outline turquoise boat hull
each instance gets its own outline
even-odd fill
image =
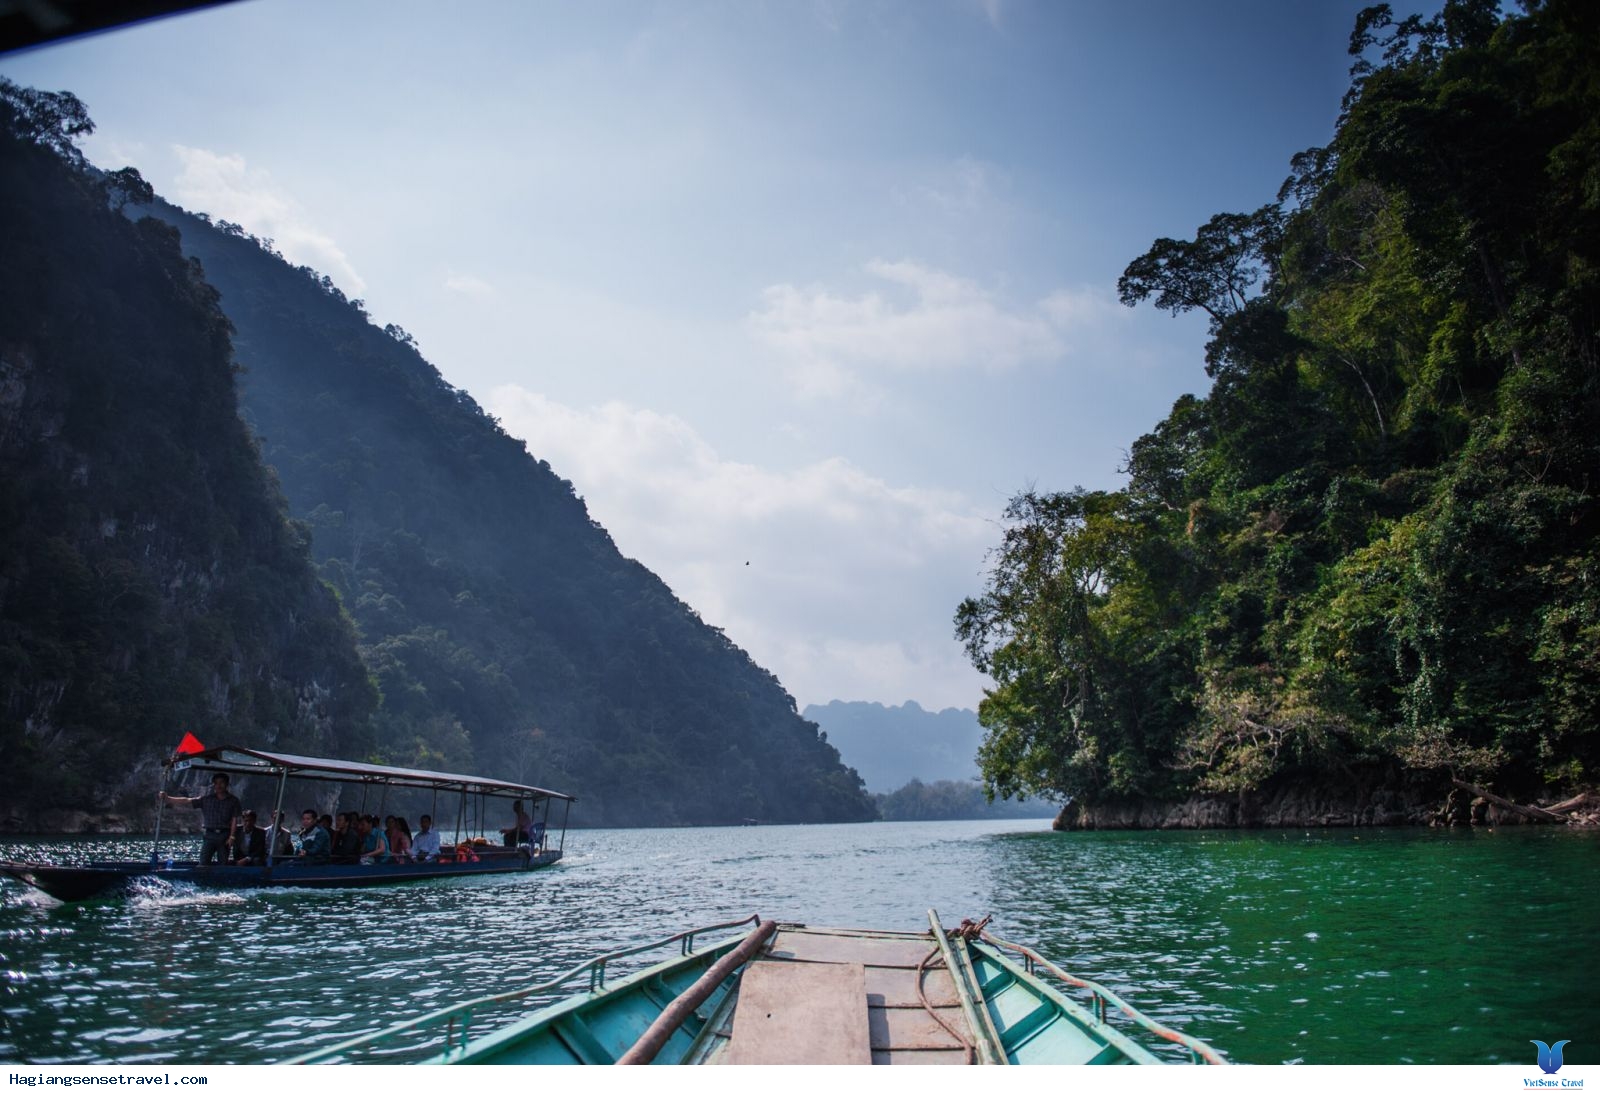
[[[472,1001],[299,1057],[290,1063],[402,1059],[409,1050],[436,1064],[614,1064],[648,1044],[648,1064],[828,1063],[887,1064],[1095,1064],[1226,1063],[1212,1048],[1149,1020],[1107,990],[1059,971],[1031,952],[974,931],[945,933],[931,913],[935,930],[920,933],[821,928],[766,922],[751,936],[736,935],[695,951],[692,932],[662,942],[682,942],[680,955],[608,983],[605,964],[622,955],[601,958],[545,985]],[[504,1009],[587,971],[591,987],[507,1022]],[[1087,1007],[1061,989],[1087,991]],[[1047,969],[1061,984],[1046,982],[1040,970]]]
[[[711,950],[656,966],[599,992],[569,998],[516,1023],[433,1058],[431,1064],[615,1064],[674,998],[694,983],[715,960],[739,942],[735,938]],[[985,1010],[995,1029],[1007,1064],[1159,1064],[1161,1058],[981,942],[968,946],[983,994]],[[714,994],[671,1038],[652,1064],[713,1064],[722,1053],[716,1029],[736,1005],[741,969],[724,979]],[[918,1057],[956,1056],[958,1049],[899,1049],[891,1037],[872,1041],[874,1064],[911,1063]],[[879,1030],[888,1030],[889,1022],[871,1024]]]
[[[604,989],[568,998],[517,1022],[449,1050],[431,1059],[429,1063],[449,1064],[544,1065],[615,1064],[674,998],[693,985],[710,966],[739,943],[737,936],[705,950],[649,968]],[[721,981],[712,997],[675,1031],[654,1063],[683,1063],[690,1058],[709,1024],[738,987],[736,974]]]

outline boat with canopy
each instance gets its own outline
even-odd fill
[[[926,932],[828,928],[750,918],[700,928],[588,961],[549,981],[462,1002],[297,1056],[285,1064],[419,1061],[440,1064],[1097,1064],[1228,1063],[1214,1048],[1146,1016],[1109,989],[1066,972],[1027,948],[988,933],[988,918],[947,931],[931,909]],[[608,980],[610,967],[657,950],[678,953],[623,978]],[[744,928],[740,931],[695,948],[700,936]],[[576,984],[581,991],[550,1003],[550,996]]]
[[[372,803],[381,814],[388,791],[432,792],[432,817],[442,820],[440,810],[454,815],[456,844],[445,846],[438,856],[382,862],[313,861],[299,856],[267,856],[263,863],[248,865],[203,865],[196,860],[165,857],[161,832],[166,801],[159,810],[150,857],[143,861],[95,861],[78,865],[0,861],[0,873],[68,902],[108,895],[141,878],[218,888],[367,886],[423,879],[526,871],[549,866],[561,860],[573,796],[539,787],[477,776],[294,755],[238,746],[222,746],[176,755],[163,765],[163,781],[189,772],[262,777],[275,789],[275,805],[268,822],[281,814],[290,785],[335,783],[361,789],[361,811]],[[522,841],[505,847],[483,836],[491,803],[520,802],[530,821]]]

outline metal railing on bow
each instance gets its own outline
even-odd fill
[[[542,996],[587,972],[590,994],[604,990],[608,965],[618,960],[680,943],[679,952],[685,956],[692,954],[697,935],[760,923],[757,914],[743,919],[694,928],[647,944],[611,952],[586,961],[553,978],[529,986],[467,1000],[398,1023],[295,1056],[281,1063],[289,1065],[324,1063],[369,1053],[393,1060],[397,1054],[426,1050],[438,1055],[466,1046],[474,1021],[487,1012],[502,1014],[506,1005]],[[442,1038],[435,1032],[441,1025],[444,1029]]]
[[[998,938],[985,930],[976,933],[979,939],[998,948],[1009,950],[1022,955],[1026,971],[1032,973],[1037,969],[1045,971],[1065,983],[1089,992],[1092,997],[1095,1018],[1102,1024],[1106,1022],[1108,1005],[1114,1006],[1136,1025],[1154,1036],[1181,1046],[1187,1050],[1193,1062],[1220,1065],[1229,1064],[1215,1049],[1200,1040],[1171,1029],[1146,1015],[1103,986],[1068,973],[1027,947]]]

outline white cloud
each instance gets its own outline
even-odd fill
[[[311,224],[306,213],[293,198],[282,191],[266,171],[249,167],[243,157],[176,145],[172,146],[182,165],[172,196],[187,208],[239,224],[255,235],[272,239],[276,248],[291,261],[312,266],[353,295],[360,296],[367,286],[334,240]]]
[[[1058,290],[1031,306],[1013,306],[969,279],[914,262],[874,260],[863,268],[868,275],[891,288],[848,297],[823,287],[802,288],[786,283],[767,288],[763,295],[763,309],[746,317],[749,330],[784,359],[792,386],[803,396],[838,396],[855,394],[865,385],[862,376],[869,371],[904,372],[969,368],[1005,369],[1027,363],[1051,363],[1066,358],[1075,341],[1106,321],[1116,310],[1102,290]]]
[[[937,169],[928,180],[916,185],[914,193],[935,211],[947,215],[983,214],[992,216],[998,206],[1002,206],[1001,196],[1011,186],[1007,172],[990,163],[966,155]]]
[[[475,297],[488,297],[494,295],[495,291],[494,287],[484,280],[471,275],[452,271],[447,275],[443,287],[449,291]]]
[[[967,663],[952,635],[951,619],[958,599],[979,589],[983,559],[996,530],[963,496],[947,491],[890,485],[842,459],[827,459],[784,472],[724,458],[683,419],[616,402],[580,411],[513,384],[493,390],[487,405],[507,429],[576,484],[594,516],[610,531],[621,549],[658,573],[687,602],[779,677],[802,704],[840,698],[902,702],[908,695],[931,707],[976,706],[983,680]]]

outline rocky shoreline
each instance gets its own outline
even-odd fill
[[[0,834],[41,836],[146,835],[153,831],[155,823],[155,810],[140,816],[109,812],[101,813],[62,809],[42,811],[28,816],[0,816]],[[175,819],[169,812],[162,829],[176,835],[188,835],[198,832],[198,823],[188,818]]]
[[[1481,788],[1453,785],[1448,778],[1411,774],[1349,779],[1336,784],[1287,781],[1255,793],[1240,795],[1193,795],[1182,800],[1120,799],[1093,803],[1069,802],[1056,816],[1051,826],[1056,831],[1367,827],[1388,826],[1453,827],[1553,823],[1575,828],[1600,827],[1600,791],[1591,788],[1560,800],[1552,798],[1519,804],[1483,794]],[[0,836],[148,835],[154,828],[154,810],[144,816],[55,809],[30,817],[0,816]],[[191,835],[199,829],[169,813],[162,828],[174,836]]]
[[[1181,800],[1117,799],[1094,802],[1069,801],[1051,825],[1056,831],[1370,827],[1374,826],[1491,827],[1506,824],[1564,823],[1569,827],[1600,827],[1600,795],[1591,790],[1530,805],[1517,804],[1474,787],[1460,785],[1440,774],[1390,771],[1348,772],[1335,782],[1285,779],[1256,792],[1233,795],[1193,795]]]

